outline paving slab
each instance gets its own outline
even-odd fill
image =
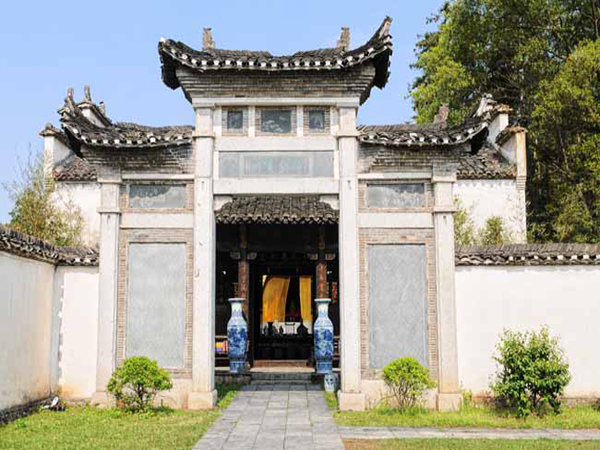
[[[323,391],[316,385],[262,384],[246,386],[239,392],[210,429],[194,446],[193,450],[342,450],[344,447],[337,426],[327,406]]]

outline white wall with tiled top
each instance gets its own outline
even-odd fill
[[[27,259],[0,251],[0,411],[25,404],[48,397],[54,388],[52,372],[56,359],[52,351],[52,340],[57,324],[53,306],[53,284],[54,266],[48,263]]]
[[[512,243],[526,243],[526,214],[524,197],[518,189],[516,180],[458,180],[454,187],[454,196],[460,200],[462,207],[466,209],[470,217],[473,221],[476,232],[484,228],[488,219],[495,216],[501,217],[506,229],[510,234]]]
[[[459,376],[462,388],[472,391],[476,395],[486,395],[489,391],[489,383],[497,367],[492,357],[503,329],[518,331],[538,330],[544,325],[548,326],[551,335],[558,336],[570,365],[572,380],[566,390],[566,397],[582,398],[594,398],[600,396],[600,360],[598,356],[600,305],[600,265],[564,265],[560,266],[458,266],[456,272],[456,294]]]

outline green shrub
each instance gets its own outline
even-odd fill
[[[505,229],[504,223],[502,217],[495,216],[487,219],[485,226],[480,230],[479,239],[481,245],[498,245],[510,243],[511,239],[510,235]]]
[[[428,369],[420,365],[418,361],[411,357],[403,357],[393,361],[384,368],[383,373],[383,379],[391,391],[393,396],[396,401],[398,409],[402,410],[406,410],[414,407],[419,399],[426,389],[434,387],[435,383],[430,380]]]
[[[455,243],[458,245],[471,245],[475,244],[475,230],[473,221],[469,212],[463,205],[459,198],[455,198],[454,202],[455,204],[456,210],[454,214],[454,223]]]
[[[497,347],[498,354],[493,357],[499,365],[495,380],[491,385],[491,389],[500,405],[512,411],[519,417],[525,417],[533,413],[543,416],[550,407],[556,414],[560,412],[561,400],[560,398],[571,378],[563,350],[559,346],[558,339],[550,336],[548,330],[544,327],[538,332],[529,332],[525,333],[506,331],[501,335],[501,340]]]
[[[148,410],[151,405],[153,400],[158,392],[170,389],[173,387],[169,374],[163,369],[158,366],[157,362],[146,357],[131,357],[124,360],[123,365],[115,370],[107,385],[107,389],[116,399],[118,405],[135,412]]]

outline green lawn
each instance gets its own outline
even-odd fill
[[[346,450],[596,450],[600,449],[600,442],[586,441],[562,441],[540,440],[520,440],[516,441],[500,440],[471,440],[449,439],[440,440],[436,439],[422,439],[418,440],[408,439],[406,440],[388,440],[366,441],[349,440],[344,442]]]
[[[18,420],[0,428],[0,450],[164,450],[190,450],[219,415],[219,409],[204,411],[159,410],[151,413],[137,414],[125,413],[115,409],[104,409],[93,407],[70,407],[64,412],[42,411]],[[222,409],[230,403],[236,392],[235,386],[219,386],[219,408]]]
[[[354,426],[394,426],[417,427],[446,427],[450,428],[463,427],[492,428],[541,429],[546,428],[569,429],[587,429],[600,428],[600,412],[589,406],[564,407],[562,413],[558,415],[550,414],[542,418],[532,417],[521,419],[501,414],[488,407],[482,406],[467,406],[458,412],[448,412],[426,411],[407,413],[400,413],[390,408],[382,407],[373,410],[362,412],[337,412],[337,402],[333,394],[327,393],[328,404],[334,412],[334,416],[339,425]]]

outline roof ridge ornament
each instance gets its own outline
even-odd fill
[[[492,94],[486,93],[482,97],[475,115],[479,117],[487,113],[492,111],[497,105],[497,101],[493,98]]]
[[[378,33],[378,36],[380,39],[388,35],[389,35],[390,28],[393,20],[390,16],[386,16],[382,25]]]
[[[84,88],[84,101],[90,103],[92,103],[91,90],[90,85],[85,85]]]
[[[341,33],[340,37],[337,42],[336,48],[345,52],[347,52],[350,48],[351,36],[349,27],[342,27],[341,29]]]
[[[203,28],[203,50],[210,50],[215,49],[215,43],[212,36],[212,29],[208,27],[207,28]]]

